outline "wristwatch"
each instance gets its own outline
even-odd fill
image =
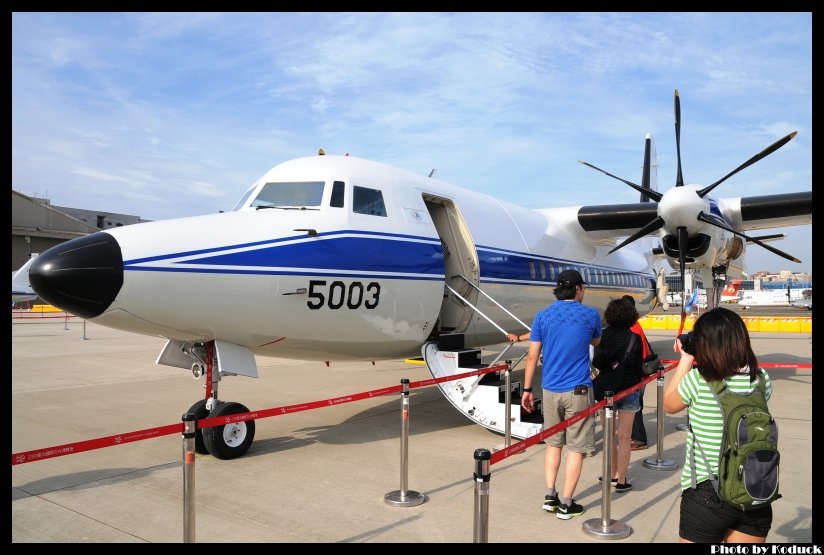
[[[523,388],[523,392],[526,393],[531,393],[533,390],[532,386],[527,388]]]

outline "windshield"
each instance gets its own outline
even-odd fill
[[[324,182],[272,182],[266,184],[252,202],[250,207],[263,208],[285,208],[320,207],[323,194]]]

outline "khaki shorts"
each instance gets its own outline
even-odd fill
[[[587,409],[591,406],[593,397],[591,386],[586,394],[577,396],[574,392],[554,393],[544,389],[542,399],[544,419],[544,429],[550,428],[580,412]],[[593,414],[550,436],[546,440],[546,444],[558,447],[565,446],[571,451],[591,456],[595,454],[595,419]]]

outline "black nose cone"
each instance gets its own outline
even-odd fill
[[[123,283],[123,262],[120,246],[112,235],[102,232],[98,232],[65,242],[50,248],[36,258],[29,270],[29,280],[32,287],[39,297],[58,308],[84,318],[92,318],[103,313],[115,299]]]

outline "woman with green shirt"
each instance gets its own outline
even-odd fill
[[[676,340],[680,356],[678,367],[666,384],[664,392],[664,410],[672,415],[687,408],[692,433],[688,434],[686,456],[681,477],[682,492],[680,510],[679,538],[682,543],[764,543],[772,523],[772,509],[770,505],[754,510],[743,512],[720,500],[715,493],[700,450],[695,448],[692,432],[700,443],[714,473],[718,473],[718,458],[723,432],[722,412],[707,382],[724,379],[732,392],[747,393],[756,388],[758,372],[765,378],[767,400],[772,394],[771,382],[766,372],[759,368],[745,324],[739,315],[729,309],[717,307],[701,315],[694,324],[691,345],[684,346],[680,338]]]

